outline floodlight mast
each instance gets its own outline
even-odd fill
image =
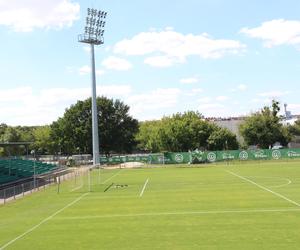
[[[85,30],[84,34],[80,34],[78,37],[78,42],[90,44],[91,52],[91,70],[92,92],[92,127],[93,149],[93,165],[100,165],[99,143],[98,124],[98,116],[96,98],[97,97],[96,90],[96,79],[95,66],[94,45],[100,45],[104,43],[104,31],[105,21],[107,14],[107,12],[95,9],[88,8],[87,11],[86,23]]]

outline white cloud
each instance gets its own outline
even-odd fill
[[[216,97],[216,100],[219,101],[225,101],[229,99],[229,97],[227,96],[220,96]]]
[[[104,60],[103,59],[102,65],[108,69],[113,70],[126,71],[132,68],[132,64],[128,61],[124,59],[112,56],[111,56]]]
[[[131,114],[136,117],[140,117],[142,119],[150,119],[157,118],[157,113],[161,113],[163,108],[165,112],[166,111],[171,108],[175,107],[178,103],[181,90],[177,88],[167,88],[165,89],[159,88],[148,93],[129,96],[126,100],[126,104],[127,102],[131,108]]]
[[[248,89],[248,86],[244,84],[241,84],[239,85],[235,88],[231,89],[231,92],[244,91]]]
[[[254,28],[242,28],[241,32],[253,38],[257,38],[263,40],[264,46],[269,48],[280,45],[300,45],[300,21],[287,20],[281,19],[277,19],[262,23],[261,26]]]
[[[90,46],[83,46],[83,50],[86,52],[90,52],[91,50]]]
[[[243,84],[241,84],[237,86],[237,89],[241,91],[243,91],[247,90],[248,86],[247,88],[247,85]]]
[[[189,84],[198,83],[199,82],[199,78],[197,77],[188,77],[190,78],[186,78],[180,79],[180,83],[185,84]]]
[[[193,94],[194,93],[198,93],[196,94],[201,93],[203,92],[203,89],[199,88],[194,88],[196,89],[192,89]]]
[[[219,58],[224,56],[227,54],[236,54],[241,52],[246,47],[238,41],[222,39],[214,39],[205,34],[196,35],[192,34],[182,34],[169,29],[166,29],[162,31],[152,31],[139,33],[132,38],[123,40],[117,43],[114,47],[114,52],[117,53],[127,55],[153,55],[145,62],[150,62],[152,66],[156,65],[160,67],[170,66],[175,63],[180,63],[184,62],[188,56],[198,56],[205,59],[212,58]]]
[[[83,67],[79,68],[79,74],[82,75],[89,74],[91,72],[91,68],[89,66],[85,65],[86,66],[81,66]]]
[[[250,102],[255,103],[260,103],[261,101],[261,100],[257,98],[254,98],[250,100],[252,101]]]
[[[195,88],[193,89],[188,91],[184,93],[186,96],[196,96],[204,91],[203,90],[202,88]]]
[[[83,100],[90,97],[91,91],[89,87],[85,88],[53,88],[37,90],[33,91],[33,87],[20,87],[22,88],[6,89],[0,91],[0,123],[6,123],[12,125],[42,125],[51,123],[59,117],[63,115],[65,109],[78,100]],[[101,85],[97,87],[97,94],[106,96],[110,98],[118,98],[123,99],[130,95],[132,91],[131,85]]]
[[[7,1],[3,0],[0,3],[0,25],[7,26],[15,31],[20,32],[29,32],[37,28],[42,29],[60,29],[66,26],[69,27],[73,24],[73,22],[79,18],[80,5],[69,0],[43,0],[42,2],[37,0],[11,0]]]
[[[295,114],[299,115],[300,113],[300,104],[298,104],[292,103],[288,105],[288,110],[289,110],[293,113],[291,114]]]
[[[80,75],[84,75],[92,73],[91,72],[91,67],[87,65],[85,65],[78,69]],[[96,75],[100,75],[99,76],[104,74],[105,72],[102,70],[98,69],[97,71],[96,69]]]
[[[32,96],[32,93],[33,91],[31,87],[20,87],[15,89],[11,89],[1,90],[0,93],[0,103],[10,102],[23,101]]]
[[[175,62],[170,58],[166,56],[152,56],[154,57],[149,57],[144,60],[144,63],[154,67],[159,67],[161,68],[173,66],[173,65]]]
[[[209,117],[224,117],[228,112],[223,104],[217,103],[204,103],[200,105],[198,109],[200,110],[198,111],[204,115],[204,116]]]
[[[258,93],[258,96],[272,98],[276,98],[287,95],[291,92],[289,91],[270,91],[268,92]]]
[[[205,97],[198,99],[198,102],[203,103],[209,103],[213,100],[212,99],[211,97]]]

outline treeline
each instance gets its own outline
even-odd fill
[[[280,102],[273,100],[271,107],[265,106],[260,111],[253,114],[247,118],[244,123],[240,126],[239,130],[245,141],[245,145],[256,145],[262,148],[268,148],[278,141],[282,146],[286,146],[291,141],[293,137],[299,135],[300,127],[300,121],[297,121],[294,126],[284,126],[281,122],[284,118],[279,115],[280,109]]]
[[[200,113],[191,111],[175,114],[158,120],[139,122],[129,114],[129,106],[118,100],[109,99],[105,97],[97,97],[100,145],[100,153],[108,155],[114,153],[153,152],[161,152],[166,151],[179,152],[198,149],[203,150],[211,150],[236,149],[253,145],[258,145],[262,148],[267,148],[277,142],[286,145],[296,135],[300,135],[300,124],[299,120],[294,126],[284,126],[279,122],[283,119],[279,115],[279,102],[273,101],[271,107],[263,107],[262,110],[249,116],[240,127],[240,133],[244,139],[244,144],[240,145],[235,134],[224,128],[219,127],[213,123],[205,120]],[[67,109],[62,117],[48,126],[20,126],[12,127],[5,124],[0,124],[0,142],[33,142],[28,151],[33,149],[39,154],[60,154],[64,155],[81,154],[88,154],[92,153],[91,116],[91,99],[79,101]],[[25,148],[19,147],[0,147],[0,156],[21,155],[26,153]]]

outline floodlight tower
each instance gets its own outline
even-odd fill
[[[78,42],[90,44],[91,52],[91,69],[92,91],[92,127],[93,149],[93,165],[100,165],[99,145],[98,124],[98,116],[96,98],[96,81],[95,66],[94,45],[100,45],[104,43],[104,33],[105,21],[107,14],[107,12],[95,9],[88,8],[87,11],[86,23],[85,30],[84,34],[80,34],[78,37]]]

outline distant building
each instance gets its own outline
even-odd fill
[[[229,129],[232,132],[236,135],[239,142],[243,144],[244,140],[242,136],[241,136],[239,132],[239,128],[242,123],[244,123],[246,117],[233,117],[225,118],[217,117],[219,118],[214,117],[210,117],[205,119],[219,126],[220,127]],[[300,115],[293,115],[290,110],[289,112],[287,109],[288,104],[284,104],[284,116],[281,122],[284,126],[293,125],[294,125],[296,121],[300,119]],[[289,146],[292,147],[300,147],[300,138],[298,137],[291,142]]]
[[[241,143],[245,142],[244,141],[242,136],[240,135],[239,130],[239,126],[244,122],[245,118],[246,117],[231,117],[233,118],[219,119],[220,118],[213,120],[215,119],[211,119],[212,122],[220,127],[225,128],[226,128],[236,135],[237,136],[237,140]]]
[[[284,107],[284,118],[281,122],[282,124],[286,126],[289,125],[294,125],[295,123],[299,118],[299,116],[296,116],[292,115],[291,111],[288,111],[287,108],[288,105],[285,102]]]

